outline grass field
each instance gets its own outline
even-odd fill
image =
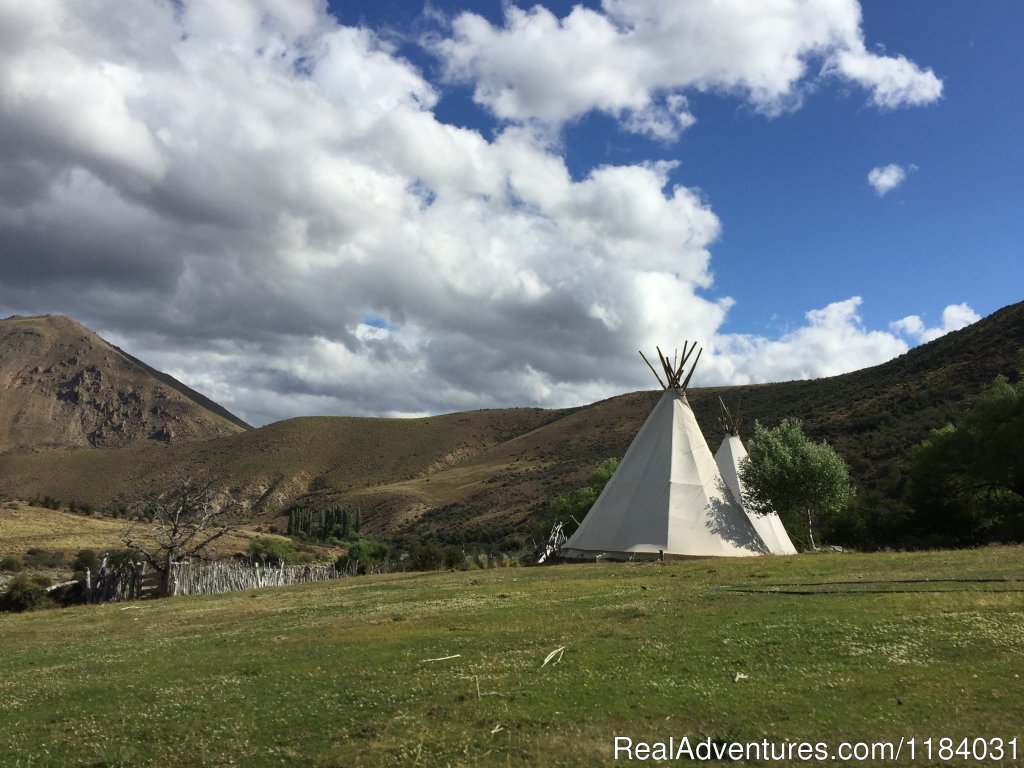
[[[898,764],[939,765],[949,761],[922,759],[923,738],[1018,738],[1017,757],[987,764],[1024,765],[1024,549],[1004,547],[959,552],[807,555],[790,558],[587,565],[369,577],[235,594],[0,616],[0,764],[7,766],[440,766],[611,765],[613,739],[801,740],[824,743],[917,739],[917,759]],[[565,650],[544,666],[544,659],[558,647]]]

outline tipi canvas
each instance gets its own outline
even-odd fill
[[[676,368],[659,352],[668,380],[664,393],[635,438],[608,484],[578,529],[563,546],[560,555],[566,559],[655,559],[659,557],[749,556],[768,554],[768,549],[740,505],[736,503],[725,484],[685,395],[686,382],[678,384],[687,355],[685,345],[683,360]]]
[[[739,476],[739,462],[748,455],[738,435],[728,433],[714,457],[721,474],[735,501],[742,506],[743,491],[742,482]],[[797,553],[777,513],[773,512],[767,515],[756,515],[747,511],[746,513],[771,554],[790,555]]]

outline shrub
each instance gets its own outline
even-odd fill
[[[340,570],[351,569],[355,564],[356,574],[366,574],[373,562],[379,562],[387,557],[390,551],[389,544],[371,539],[358,539],[348,545],[346,554],[339,557],[336,562],[336,567]]]
[[[445,554],[439,543],[433,538],[424,543],[417,543],[410,549],[409,558],[413,569],[422,571],[437,570],[443,567],[445,562]]]
[[[45,550],[37,548],[30,548],[26,553],[25,560],[28,565],[35,568],[61,568],[64,564],[64,557],[61,552]]]
[[[107,561],[108,567],[114,568],[129,564],[135,564],[139,559],[138,553],[131,549],[118,549],[107,553]]]
[[[88,568],[92,573],[96,573],[100,568],[100,560],[96,552],[91,549],[82,549],[77,555],[71,566],[73,571],[84,571]]]
[[[276,537],[262,536],[256,536],[248,542],[247,553],[250,557],[257,558],[273,565],[295,562],[300,558],[293,541]]]
[[[468,557],[461,546],[452,544],[444,547],[445,563],[445,567],[454,570],[469,570],[469,566]]]
[[[32,611],[43,608],[51,603],[45,589],[40,585],[35,583],[24,574],[20,574],[11,581],[6,592],[3,596],[2,606],[4,610],[18,612]]]
[[[0,561],[0,571],[17,572],[23,570],[24,564],[21,559],[14,555],[5,555]]]

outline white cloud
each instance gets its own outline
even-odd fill
[[[799,380],[836,375],[885,362],[907,351],[907,342],[892,333],[865,328],[858,310],[862,302],[861,297],[855,296],[806,313],[807,324],[776,339],[742,335],[720,335],[715,338],[712,361],[701,383],[721,383],[744,384],[768,381]]]
[[[902,56],[892,57],[880,56],[867,52],[861,44],[836,52],[829,66],[829,71],[857,83],[870,90],[872,94],[871,100],[874,105],[884,109],[890,109],[906,106],[918,106],[934,102],[942,96],[943,82],[929,69],[922,69]]]
[[[544,134],[512,126],[492,138],[439,122],[431,110],[438,96],[418,71],[367,30],[339,26],[318,3],[238,2],[175,6],[153,1],[123,9],[111,0],[107,4],[45,3],[19,8],[17,37],[32,43],[0,48],[0,174],[35,178],[0,203],[1,304],[13,311],[62,311],[101,327],[142,358],[200,384],[256,423],[312,407],[348,413],[413,413],[536,401],[554,405],[611,387],[603,372],[639,339],[681,331],[680,318],[697,317],[709,333],[729,303],[698,295],[711,284],[709,246],[719,234],[719,220],[696,192],[669,184],[670,163],[599,167],[577,180]],[[685,121],[685,102],[665,100],[678,126]],[[62,81],[55,61],[83,92]],[[11,25],[11,17],[0,15],[0,38]]]
[[[980,320],[981,316],[965,303],[946,306],[942,314],[942,325],[928,328],[921,317],[917,315],[910,315],[892,323],[891,327],[893,331],[911,339],[918,343],[924,343],[932,341],[953,331],[959,330]]]
[[[718,217],[697,191],[671,184],[669,162],[599,167],[573,178],[551,133],[530,125],[508,125],[491,137],[440,122],[432,110],[439,95],[423,74],[370,31],[339,25],[319,0],[239,0],[210,4],[39,1],[0,5],[0,307],[8,312],[63,312],[92,325],[129,351],[208,393],[253,423],[310,413],[409,414],[515,404],[570,405],[649,385],[642,367],[624,361],[666,339],[715,339],[709,372],[729,381],[825,374],[901,352],[905,341],[861,327],[854,300],[809,313],[807,327],[777,340],[716,336],[733,301],[705,295],[713,285],[709,250],[721,231]],[[524,34],[538,33],[537,57],[555,67],[535,93],[522,88],[530,67],[509,47],[509,92],[494,97],[511,116],[537,114],[556,120],[595,107],[621,114],[634,130],[668,140],[692,121],[682,96],[668,91],[675,75],[657,75],[632,38],[645,36],[664,73],[685,64],[683,79],[700,88],[728,85],[767,109],[797,92],[808,52],[827,50],[838,29],[858,29],[847,3],[837,2],[821,16],[784,1],[777,21],[721,4],[709,20],[686,4],[645,4],[608,1],[603,14],[578,8],[568,24],[538,10],[511,13]],[[576,72],[577,61],[544,47],[558,33],[585,40],[595,54],[614,48],[618,59]],[[687,31],[689,25],[712,39],[669,56],[664,38]],[[509,35],[466,15],[456,23],[465,39]],[[551,98],[562,87],[568,103]]]
[[[686,98],[678,94],[669,94],[662,104],[652,103],[641,109],[633,110],[627,113],[623,127],[628,132],[644,135],[665,142],[675,141],[683,131],[696,123],[696,118],[689,112]]]
[[[899,186],[906,180],[908,172],[917,171],[917,166],[912,164],[906,168],[897,164],[891,164],[872,168],[868,174],[868,181],[878,196],[882,197]]]
[[[449,79],[474,84],[474,98],[504,121],[537,121],[557,125],[596,109],[624,119],[627,130],[646,129],[659,139],[675,137],[680,129],[665,120],[664,95],[677,96],[688,90],[717,90],[741,95],[769,115],[797,106],[817,71],[852,82],[870,90],[872,103],[885,108],[929,103],[940,97],[943,85],[930,69],[922,69],[905,58],[867,53],[860,25],[860,8],[856,0],[777,0],[767,3],[655,0],[603,0],[600,11],[578,5],[562,19],[539,4],[526,11],[512,4],[506,7],[504,25],[498,28],[477,14],[465,12],[453,19],[451,37],[434,41],[434,49],[443,60]]]

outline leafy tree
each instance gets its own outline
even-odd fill
[[[340,570],[345,570],[354,563],[357,573],[362,574],[368,573],[373,563],[382,561],[390,553],[390,547],[387,543],[371,539],[359,539],[349,544],[346,554],[339,557],[336,562],[336,567]]]
[[[296,549],[294,542],[288,539],[266,536],[257,536],[250,540],[247,546],[247,554],[251,557],[259,559],[269,564],[276,565],[297,561],[299,554]]]
[[[359,531],[359,513],[347,508],[338,507],[324,508],[308,508],[300,504],[288,510],[288,527],[287,532],[289,536],[306,537],[325,541],[332,539],[345,540]]]
[[[915,513],[916,530],[933,544],[973,545],[995,540],[1019,540],[1024,534],[1024,378],[1013,385],[1006,377],[999,376],[979,395],[957,425],[950,424],[932,431],[930,437],[914,448],[910,465],[910,501]]]
[[[619,466],[619,459],[615,458],[608,458],[599,464],[597,468],[593,471],[591,479],[591,486],[598,496],[602,492],[605,486]]]
[[[773,429],[767,429],[756,423],[753,437],[748,446],[749,456],[740,463],[740,475],[744,490],[744,506],[756,514],[768,514],[774,510],[793,531],[800,520],[806,523],[808,546],[815,550],[814,532],[824,519],[845,509],[853,493],[846,463],[826,442],[814,443],[804,435],[801,420],[787,419]]]
[[[208,547],[216,540],[233,529],[233,523],[241,510],[241,504],[229,496],[222,497],[211,480],[202,481],[192,476],[182,476],[166,491],[143,501],[143,518],[149,522],[130,525],[121,535],[122,540],[135,554],[154,568],[159,574],[159,596],[170,595],[170,573],[172,563],[189,558],[204,556]]]
[[[589,511],[618,467],[620,461],[616,458],[610,458],[601,462],[592,472],[590,484],[556,496],[550,500],[545,518],[533,529],[533,538],[538,541],[546,541],[553,525],[557,522],[563,522],[565,535],[571,535]]]

